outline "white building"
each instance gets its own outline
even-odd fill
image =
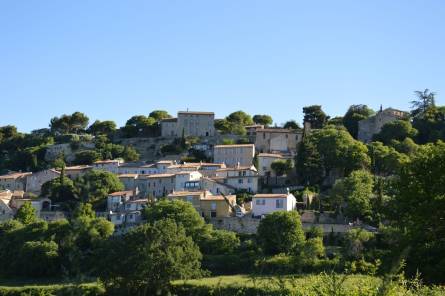
[[[181,172],[174,174],[176,175],[175,180],[175,186],[174,190],[177,191],[181,191],[185,190],[186,183],[188,182],[192,182],[194,181],[199,182],[202,177],[201,173],[197,171],[183,171],[185,172]]]
[[[222,169],[216,171],[216,177],[212,177],[212,179],[236,189],[237,190],[242,190],[247,192],[256,193],[258,190],[258,180],[259,176],[256,169],[253,165],[251,166],[238,166],[234,168],[230,168]]]
[[[296,209],[296,204],[297,202],[295,196],[292,194],[288,193],[286,194],[257,194],[253,196],[252,203],[252,212],[253,216],[260,216],[269,214],[278,211],[291,211]]]

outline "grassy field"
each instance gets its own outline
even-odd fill
[[[437,287],[429,287],[401,281],[391,283],[385,287],[385,293],[381,292],[383,280],[377,277],[361,275],[347,275],[324,274],[322,275],[306,275],[275,277],[253,277],[245,275],[224,276],[205,278],[197,280],[181,281],[175,281],[174,284],[176,295],[183,296],[195,296],[214,295],[227,296],[231,295],[248,296],[254,295],[258,296],[268,295],[315,296],[341,295],[344,296],[378,296],[382,295],[389,296],[441,296],[445,295],[445,288]]]
[[[251,287],[268,285],[280,282],[285,282],[288,287],[299,286],[305,286],[309,283],[313,283],[321,279],[319,275],[307,275],[285,276],[280,277],[274,276],[260,276],[238,275],[233,275],[231,276],[222,276],[205,278],[196,280],[180,281],[175,281],[173,285],[180,285],[185,284],[197,286],[209,286],[214,287],[221,286],[225,287],[230,286],[247,287]],[[365,282],[375,285],[379,285],[381,282],[380,278],[370,276],[360,275],[347,276],[344,285],[346,286],[357,285],[358,283]]]

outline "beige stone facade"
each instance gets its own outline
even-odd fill
[[[153,197],[157,198],[160,197],[164,197],[173,192],[175,187],[175,174],[156,174],[152,175],[139,175],[135,182],[136,187],[138,187],[139,191],[145,196]]]
[[[358,140],[367,143],[372,141],[374,135],[380,132],[383,126],[388,123],[397,120],[406,118],[409,113],[402,111],[390,108],[388,108],[380,111],[374,115],[364,120],[359,121],[358,128]]]
[[[168,199],[175,199],[182,200],[186,202],[190,202],[194,207],[201,215],[202,217],[211,218],[217,218],[228,217],[232,216],[233,211],[231,206],[236,206],[236,195],[227,195],[226,199],[221,195],[213,195],[207,191],[201,191],[195,192],[181,191],[179,192],[174,192],[168,195]]]
[[[244,166],[251,166],[255,155],[255,144],[240,144],[236,145],[214,145],[214,163],[224,163],[228,167],[236,167],[237,165]]]
[[[167,119],[161,121],[161,135],[164,137],[182,137],[182,135],[186,136],[205,137],[210,137],[215,136],[214,119],[214,113],[212,112],[179,111],[177,118]]]
[[[256,135],[255,144],[256,150],[262,153],[271,153],[275,152],[282,153],[288,153],[295,154],[297,149],[297,144],[301,142],[303,136],[303,132],[289,129],[277,128],[267,128],[263,129],[256,129]]]

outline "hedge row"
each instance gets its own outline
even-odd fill
[[[86,284],[77,286],[73,285],[65,285],[43,286],[39,286],[13,287],[0,287],[0,296],[64,296],[68,295],[75,296],[105,296],[105,290],[100,286],[96,284]]]

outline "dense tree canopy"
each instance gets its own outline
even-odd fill
[[[84,113],[78,112],[74,112],[73,114],[69,115],[64,114],[60,117],[56,117],[52,118],[50,122],[50,126],[51,132],[56,134],[77,133],[84,132],[88,124],[89,119]]]
[[[305,238],[299,214],[295,211],[291,212],[282,211],[278,211],[270,214],[261,220],[257,232],[258,240],[265,254],[276,254],[280,253],[297,254],[302,251],[302,247],[304,246]]]
[[[172,117],[167,111],[161,110],[155,110],[151,112],[150,111],[149,117],[153,118],[157,121],[159,121],[163,119],[172,118]]]
[[[353,219],[358,218],[370,220],[372,213],[372,208],[373,188],[374,184],[373,177],[368,171],[362,170],[351,172],[351,175],[342,179],[336,181],[331,193],[331,197],[338,207],[344,208],[345,215]]]
[[[273,120],[271,116],[269,115],[254,115],[253,117],[253,121],[254,123],[263,125],[268,126],[272,124],[273,122]]]
[[[445,192],[445,151],[445,143],[439,142],[435,144],[430,144],[420,147],[411,160],[403,169],[396,183],[397,192],[392,203],[392,219],[397,226],[405,231],[410,253],[407,259],[407,266],[410,274],[415,274],[418,269],[427,279],[435,281],[444,281],[441,275],[445,274],[445,260],[441,254],[445,254],[445,204],[444,200]]]
[[[290,120],[284,123],[283,128],[287,129],[291,129],[296,130],[301,129],[301,128],[298,123],[294,120]]]
[[[150,136],[156,134],[157,129],[156,118],[149,117],[142,115],[137,115],[132,117],[127,121],[125,126],[122,129],[123,133],[125,137]]]
[[[111,136],[116,130],[116,123],[113,121],[102,121],[96,120],[88,129],[87,131],[92,134],[95,135],[104,135]]]
[[[357,139],[358,131],[358,122],[362,120],[366,119],[373,114],[375,112],[366,105],[353,105],[351,106],[350,106],[343,118],[343,124],[350,133],[355,139]]]
[[[191,238],[187,236],[184,227],[169,219],[164,219],[151,223],[138,226],[122,236],[110,240],[105,249],[100,270],[101,278],[105,282],[107,289],[112,291],[116,294],[125,293],[125,295],[165,295],[169,290],[172,280],[179,279],[188,279],[201,275],[200,263],[202,256],[198,248]]]
[[[324,178],[334,171],[341,176],[348,175],[351,171],[369,167],[370,163],[370,159],[367,154],[368,150],[366,146],[360,142],[356,141],[352,137],[347,131],[330,126],[320,130],[314,131],[308,136],[304,140],[299,147],[299,153],[297,154],[296,163],[297,173],[302,183],[312,185],[321,184]]]
[[[409,121],[401,120],[397,120],[385,124],[382,128],[380,132],[374,136],[374,140],[383,142],[385,144],[389,144],[392,140],[401,141],[405,140],[407,138],[412,138],[416,136],[417,130],[413,128]]]
[[[311,106],[303,107],[304,119],[304,123],[309,123],[312,129],[319,129],[324,127],[327,122],[329,118],[326,114],[322,109],[320,105],[313,105]]]
[[[97,207],[105,206],[106,198],[109,194],[113,192],[121,191],[125,188],[118,177],[114,174],[106,171],[96,170],[92,170],[79,178],[81,179],[76,180],[75,185],[79,192],[79,199],[84,202],[88,202],[93,204]]]

